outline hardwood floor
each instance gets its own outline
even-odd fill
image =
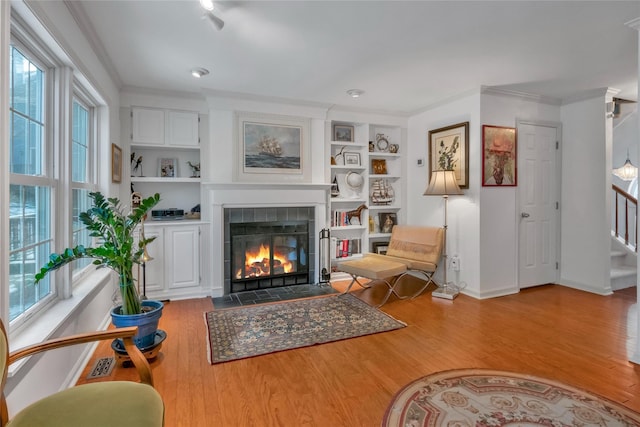
[[[544,286],[523,290],[519,294],[486,300],[478,300],[462,295],[453,301],[431,298],[431,289],[414,300],[390,300],[382,310],[409,325],[400,330],[214,365],[208,363],[206,353],[204,312],[214,309],[209,298],[166,303],[159,327],[169,333],[160,355],[152,365],[155,383],[166,404],[166,427],[231,426],[378,426],[393,395],[406,384],[422,376],[441,370],[479,367],[521,372],[553,379],[599,394],[640,412],[640,366],[628,362],[628,355],[635,347],[635,338],[630,338],[628,329],[635,316],[635,288],[604,297],[559,286]],[[136,379],[135,369],[117,366],[108,379]],[[354,292],[369,302],[383,296],[383,288]],[[108,343],[102,343],[93,357],[101,357],[113,355]],[[84,382],[91,365],[90,361],[80,382]]]

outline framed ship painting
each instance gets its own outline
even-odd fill
[[[236,153],[235,170],[234,174],[236,181],[253,182],[280,182],[285,181],[308,182],[310,177],[309,156],[309,126],[308,119],[295,117],[250,113],[236,113],[237,133],[235,140]]]

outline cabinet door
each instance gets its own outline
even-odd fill
[[[198,120],[198,114],[190,112],[169,111],[167,114],[167,144],[171,146],[190,147],[198,147],[199,143]]]
[[[164,110],[134,107],[132,110],[132,143],[136,144],[165,145],[165,115]]]
[[[200,249],[200,238],[198,226],[176,226],[166,228],[166,234],[167,254],[172,253],[172,256],[167,256],[166,265],[167,265],[166,278],[168,289],[199,286],[200,282],[200,267],[199,263]]]
[[[140,276],[139,280],[140,286],[140,291],[142,294],[144,282],[144,290],[147,295],[156,291],[163,291],[165,286],[164,281],[164,238],[162,228],[151,227],[145,227],[145,238],[155,237],[156,239],[147,246],[147,252],[153,259],[146,263],[145,267],[140,266]]]

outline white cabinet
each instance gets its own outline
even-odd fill
[[[132,129],[131,135],[132,145],[164,146],[168,147],[187,148],[199,148],[198,113],[194,112],[167,110],[142,107],[133,107],[131,111]]]
[[[206,135],[206,126],[202,131],[198,112],[134,106],[130,108],[131,128],[131,168],[130,172],[132,187],[146,197],[157,192],[162,196],[158,209],[178,208],[187,212],[200,203],[200,134]],[[169,177],[160,170],[166,171],[167,165],[171,165]]]
[[[165,228],[165,236],[166,242],[165,249],[167,256],[165,261],[166,265],[166,274],[167,288],[170,289],[199,286],[200,282],[200,228],[187,226],[169,226]]]
[[[165,145],[165,110],[133,107],[131,115],[132,119],[132,130],[131,137],[133,143],[148,145]]]
[[[190,112],[173,111],[169,111],[166,113],[167,123],[167,141],[168,145],[183,147],[198,147],[199,142],[198,121],[198,114]]]
[[[201,248],[201,232],[206,223],[184,220],[180,221],[150,221],[145,223],[145,237],[157,237],[148,247],[148,253],[153,259],[146,264],[146,297],[153,299],[164,299],[194,297],[202,295],[205,291],[202,287],[201,257],[203,252]]]
[[[329,179],[332,184],[332,194],[330,200],[331,242],[331,255],[334,260],[357,257],[366,252],[375,251],[389,240],[391,226],[402,222],[404,166],[402,154],[406,148],[405,133],[400,126],[393,126],[341,121],[329,121],[326,127],[328,137],[328,149],[331,160]],[[366,208],[359,212],[354,215],[363,204]],[[336,133],[336,125],[340,131]]]

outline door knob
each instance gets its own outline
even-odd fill
[[[522,218],[526,218],[530,217],[530,214],[526,212],[522,212],[521,215]]]

